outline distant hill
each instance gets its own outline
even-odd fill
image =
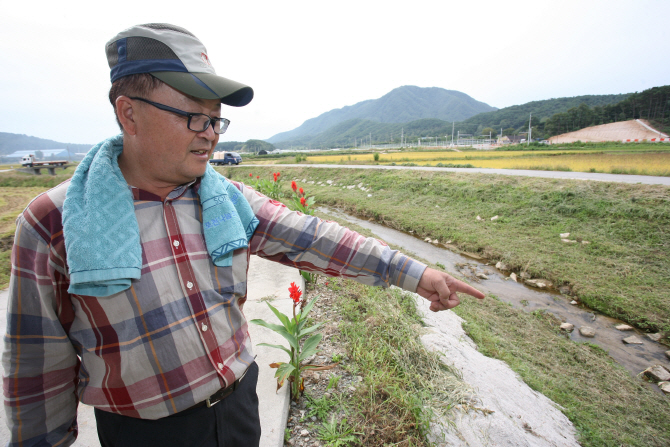
[[[362,119],[346,120],[319,133],[302,135],[276,144],[280,148],[295,147],[349,147],[367,140],[371,134],[373,143],[399,142],[402,132],[407,142],[418,138],[437,137],[444,138],[452,133],[452,122],[448,120],[429,118],[397,123],[384,123]],[[481,113],[456,123],[454,127],[455,135],[459,130],[461,134],[480,135],[483,129],[490,127],[499,133],[501,128],[509,133],[527,130],[529,114],[533,113],[533,136],[542,137],[543,123],[556,113],[564,113],[582,104],[597,107],[615,104],[629,97],[632,94],[618,94],[616,95],[591,95],[535,101],[488,112]]]
[[[529,114],[533,114],[533,123],[543,123],[557,113],[562,113],[572,108],[585,104],[590,107],[601,106],[617,103],[627,98],[631,94],[617,94],[613,95],[588,95],[572,97],[554,98],[546,100],[534,101],[523,104],[508,107],[491,112],[481,113],[463,121],[461,125],[468,126],[469,131],[479,126],[490,127],[497,130],[511,128],[520,129],[528,126]]]
[[[332,110],[306,121],[302,125],[295,129],[275,135],[266,141],[273,143],[277,143],[295,140],[302,140],[310,136],[316,136],[334,126],[353,119],[369,120],[381,123],[401,123],[428,118],[446,121],[461,121],[480,113],[492,111],[496,109],[461,92],[434,87],[430,88],[424,88],[413,86],[403,86],[395,89],[378,99],[362,101],[354,105]]]
[[[59,149],[68,149],[71,154],[80,153],[87,153],[95,144],[74,144],[58,142],[51,140],[19,134],[0,132],[0,155],[6,155],[17,151],[30,150]]]
[[[545,136],[556,135],[569,132],[573,132],[588,127],[634,119],[647,119],[655,129],[670,133],[670,85],[651,88],[628,95],[624,100],[611,104],[590,106],[584,102],[578,106],[554,115],[544,123]]]

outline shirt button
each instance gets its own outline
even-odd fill
[[[193,287],[193,283],[189,281],[188,281],[186,285],[189,290],[191,290]]]
[[[219,364],[217,365],[220,370],[222,370],[224,367],[225,366],[221,363],[217,363]]]
[[[208,326],[206,324],[202,324],[202,326],[201,327],[203,332],[208,330]]]
[[[180,243],[178,240],[174,240],[173,243],[174,247],[179,247]]]

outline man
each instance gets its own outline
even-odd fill
[[[207,163],[229,121],[222,116],[222,106],[245,106],[254,96],[250,87],[215,75],[203,43],[185,29],[164,23],[134,26],[113,38],[106,47],[112,82],[110,97],[122,134],[95,146],[78,167],[71,180],[35,198],[18,219],[12,262],[7,332],[3,356],[5,407],[12,438],[8,445],[71,445],[77,436],[76,413],[78,401],[94,406],[102,446],[258,446],[260,435],[256,389],[257,371],[243,311],[249,255],[254,254],[293,267],[381,286],[396,285],[429,298],[433,312],[457,306],[457,291],[484,298],[477,290],[397,252],[373,238],[367,238],[333,223],[292,211],[245,186],[222,178]]]

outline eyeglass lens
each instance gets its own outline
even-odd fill
[[[204,114],[195,114],[190,117],[188,128],[191,130],[197,132],[204,132],[210,124],[210,121],[213,126],[214,133],[221,134],[225,133],[229,124],[229,120],[222,118],[211,118]]]

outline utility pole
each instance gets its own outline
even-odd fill
[[[453,140],[454,132],[454,128],[455,122],[452,122],[452,129],[451,142],[452,147],[453,145]]]
[[[404,147],[404,128],[401,128],[401,147]]]
[[[532,112],[530,113],[529,122],[529,126],[528,137],[527,146],[528,146],[532,137],[532,129],[531,125],[532,119]]]

